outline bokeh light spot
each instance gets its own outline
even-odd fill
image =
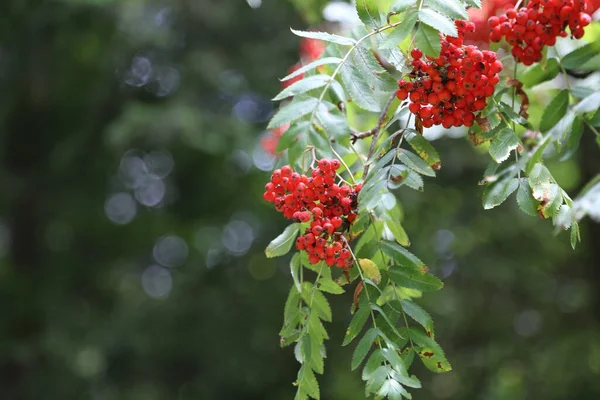
[[[165,236],[158,239],[153,249],[153,255],[156,261],[166,267],[176,267],[182,265],[187,260],[188,254],[188,247],[185,241],[181,237],[172,235],[170,236]]]
[[[141,279],[144,290],[149,297],[156,299],[162,299],[168,297],[172,289],[172,279],[171,272],[166,268],[156,265],[152,265],[143,272]]]
[[[137,213],[137,209],[136,202],[130,194],[121,192],[122,193],[116,193],[109,196],[105,203],[105,213],[112,222],[116,224],[122,225],[130,223],[135,217]]]

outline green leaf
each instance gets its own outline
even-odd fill
[[[390,12],[400,13],[416,5],[416,0],[396,0],[392,5],[390,8]]]
[[[392,379],[386,379],[381,387],[377,393],[377,395],[382,397],[387,396],[391,400],[401,400],[403,395],[407,394],[406,390],[396,381]]]
[[[378,28],[381,24],[380,17],[380,13],[377,4],[376,0],[356,0],[356,7],[357,13],[361,21],[368,27],[373,28]]]
[[[334,294],[340,294],[344,293],[344,289],[339,285],[332,280],[330,279],[320,278],[318,282],[318,286],[319,290],[329,293]]]
[[[422,272],[396,265],[389,268],[390,277],[395,283],[402,287],[419,290],[425,292],[437,291],[443,287],[443,282],[436,277],[424,271]]]
[[[398,71],[398,72],[405,73],[409,72],[412,69],[408,65],[406,58],[402,52],[396,47],[390,48],[379,48],[379,53],[381,57],[382,57]]]
[[[374,92],[367,82],[366,79],[354,65],[350,63],[345,63],[341,68],[341,74],[343,83],[351,97],[358,106],[368,111],[376,112],[380,112],[382,108],[381,105]]]
[[[416,172],[403,165],[394,165],[391,169],[391,181],[388,185],[390,189],[396,189],[401,186],[405,185],[415,190],[419,191],[423,191],[424,183],[422,177]]]
[[[293,33],[298,36],[307,38],[320,40],[328,42],[335,43],[341,45],[353,45],[357,43],[354,39],[337,35],[331,34],[325,32],[311,31],[305,31],[295,30],[290,28]]]
[[[323,340],[330,339],[319,317],[316,313],[310,313],[309,326],[308,332],[311,337],[315,341],[320,345],[325,341]],[[319,354],[321,353],[320,348],[317,346]]]
[[[380,329],[379,335],[385,338],[384,331],[388,331],[390,335],[393,334],[396,340],[405,339],[401,334],[396,327],[397,321],[400,314],[388,307],[388,312],[385,312],[382,308],[375,304],[371,304],[370,306],[372,310],[377,311],[381,316],[376,319],[377,324]],[[395,343],[386,338],[386,342],[393,344]],[[387,322],[387,328],[384,327],[383,321]]]
[[[317,117],[329,137],[335,138],[336,142],[343,146],[348,144],[350,139],[350,128],[346,119],[338,110],[334,109],[330,111],[324,109],[317,112]]]
[[[279,109],[270,122],[267,127],[267,129],[275,128],[298,119],[312,112],[317,107],[318,101],[316,98],[309,98],[304,100],[293,101],[289,104]]]
[[[540,63],[538,63],[528,68],[519,76],[519,80],[522,82],[525,87],[532,87],[544,82],[554,79],[558,74],[560,69],[558,61],[554,58],[551,58],[546,61],[545,65]]]
[[[453,19],[461,19],[466,20],[468,19],[468,15],[466,10],[464,4],[457,0],[426,0],[425,3],[428,6],[444,15],[449,17]]]
[[[399,244],[403,246],[409,246],[410,242],[407,234],[400,222],[393,220],[384,220],[387,227],[392,233],[394,237]]]
[[[406,386],[414,388],[421,388],[421,383],[415,376],[409,377],[406,364],[400,355],[398,350],[391,348],[387,348],[383,350],[383,352],[386,358],[390,363],[394,370],[390,375],[391,375],[393,379]]]
[[[303,66],[280,80],[281,82],[286,81],[292,79],[305,73],[315,68],[323,65],[332,64],[339,64],[343,59],[336,57],[324,57],[326,58],[321,58],[314,61],[308,64]]]
[[[372,50],[361,47],[357,47],[352,56],[352,60],[354,65],[370,86],[375,89],[383,92],[390,93],[395,92],[398,88],[397,80],[394,79],[379,63],[371,51]]]
[[[530,175],[529,174],[536,164],[542,160],[543,153],[545,149],[550,142],[551,137],[547,134],[531,156],[527,163],[526,170],[526,174]]]
[[[544,111],[540,124],[540,129],[542,132],[546,132],[556,125],[565,115],[568,107],[569,101],[569,92],[566,88],[558,93],[556,97],[551,101]]]
[[[351,321],[347,330],[343,341],[342,346],[345,346],[352,342],[353,339],[358,336],[365,324],[370,315],[370,309],[365,301],[365,304],[361,304],[358,310],[354,315]]]
[[[422,159],[420,157],[409,151],[404,149],[398,149],[398,158],[401,162],[414,171],[426,176],[435,177],[435,173],[433,169]]]
[[[291,147],[296,141],[300,135],[305,134],[309,126],[308,121],[301,121],[295,124],[294,124],[281,135],[278,142],[276,149],[277,152],[281,152]]]
[[[519,186],[516,198],[519,207],[522,211],[531,216],[536,216],[539,202],[533,198],[531,189],[527,178],[519,178]]]
[[[373,375],[376,371],[381,365],[385,359],[380,349],[376,348],[371,354],[368,359],[362,371],[362,380],[368,381]]]
[[[427,269],[426,265],[416,256],[409,251],[403,247],[393,242],[387,241],[382,241],[381,246],[382,250],[391,257],[398,264],[402,266],[407,267],[415,271],[423,271]]]
[[[411,327],[410,332],[411,339],[420,347],[418,354],[425,366],[431,371],[439,373],[451,371],[452,367],[446,358],[444,352],[437,342],[417,329]]]
[[[441,166],[441,163],[439,155],[435,149],[428,140],[421,135],[416,134],[412,132],[406,132],[404,136],[411,146],[424,161],[430,166],[438,170]]]
[[[421,307],[413,301],[405,300],[401,300],[402,308],[405,313],[421,325],[426,331],[429,336],[434,337],[433,318]]]
[[[286,88],[275,97],[272,100],[276,101],[307,92],[311,90],[319,88],[325,86],[331,77],[327,75],[316,75],[314,76],[306,77],[294,83],[290,86]]]
[[[387,184],[387,177],[385,173],[385,170],[381,170],[379,174],[370,179],[360,192],[358,197],[359,209],[372,209],[366,206],[371,203],[373,199],[381,201],[379,194],[382,190],[386,188]],[[374,204],[375,206],[378,204]]]
[[[332,322],[332,312],[329,303],[324,295],[318,290],[314,290],[312,301],[312,306],[318,313],[321,318],[322,319],[328,322]]]
[[[385,381],[388,376],[389,372],[390,372],[389,367],[385,366],[379,366],[375,371],[367,382],[365,388],[366,393],[372,393],[377,392],[381,388]]]
[[[393,347],[387,347],[382,350],[382,353],[387,361],[389,362],[393,369],[400,373],[405,375],[407,374],[407,370],[398,352],[397,348]]]
[[[294,320],[295,316],[299,311],[299,303],[301,298],[299,292],[294,285],[292,286],[289,293],[285,304],[284,311],[284,323]]]
[[[469,5],[478,9],[481,9],[482,5],[482,4],[481,0],[465,0],[465,3]]]
[[[293,280],[298,292],[302,292],[302,289],[299,278],[299,271],[301,267],[300,256],[301,258],[301,253],[295,253],[290,262],[290,270]]]
[[[497,163],[501,163],[506,160],[509,156],[511,151],[517,148],[519,144],[519,140],[517,136],[513,130],[509,128],[503,128],[492,140],[489,149],[489,154]]]
[[[284,255],[288,253],[298,234],[300,225],[298,223],[294,223],[285,228],[284,232],[274,239],[267,247],[265,251],[267,257],[271,258]]]
[[[424,23],[428,25],[437,31],[442,33],[453,37],[457,37],[458,35],[457,29],[453,21],[446,17],[431,9],[422,9],[418,11],[419,20]]]
[[[528,120],[523,117],[515,112],[511,106],[503,102],[500,102],[499,105],[502,115],[509,120],[527,128],[531,129],[531,125]]]
[[[438,31],[428,25],[424,24],[419,24],[417,31],[414,37],[416,46],[426,55],[436,58],[439,57],[441,49],[441,41],[439,36]]]
[[[509,177],[505,179],[489,184],[484,191],[483,196],[483,206],[485,210],[490,209],[495,207],[501,204],[518,188],[519,184],[518,179]]]
[[[578,222],[573,222],[571,226],[570,241],[571,245],[573,249],[574,250],[578,241],[581,241],[580,236],[579,230],[579,226]]]
[[[305,360],[307,360],[310,367],[317,373],[322,374],[324,371],[324,362],[322,354],[320,350],[320,345],[318,341],[314,339],[311,335],[307,335],[302,339],[306,342],[305,346],[310,346],[310,354],[308,355],[305,354]]]
[[[324,137],[326,133],[322,132],[318,132],[312,125],[308,130],[309,141],[314,147],[320,155],[326,158],[332,158],[333,156],[328,138]]]
[[[562,62],[563,66],[567,69],[581,69],[584,64],[596,56],[600,53],[600,41],[596,40],[577,49],[568,54],[562,58]]]
[[[584,122],[583,118],[578,116],[574,118],[567,140],[565,154],[561,157],[561,161],[567,160],[578,150],[583,133],[584,127]]]
[[[391,31],[391,33],[381,42],[380,48],[384,49],[391,48],[396,48],[410,33],[414,27],[417,21],[418,17],[417,12],[408,12],[404,17],[403,21]]]
[[[351,369],[354,370],[361,364],[366,356],[378,334],[378,330],[374,328],[370,328],[361,339],[358,344],[353,354],[351,364]]]
[[[553,182],[552,176],[546,166],[541,163],[536,163],[529,174],[529,179],[528,181],[531,188],[535,189],[540,186]]]
[[[320,391],[319,387],[318,382],[311,368],[307,365],[303,365],[300,369],[299,374],[299,385],[308,395],[317,400],[321,399],[320,398]]]
[[[574,121],[576,116],[573,111],[569,110],[547,133],[547,135],[553,138],[557,142],[563,142],[570,133]]]
[[[592,126],[596,126],[594,127],[600,126],[600,107],[595,113],[594,115],[588,118],[586,118],[587,122]]]

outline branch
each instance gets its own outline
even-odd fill
[[[370,131],[366,132],[362,134],[356,135],[357,139],[361,135],[365,135],[362,137],[373,136],[372,142],[367,156],[367,160],[371,159],[375,150],[376,143],[378,139],[379,134],[385,122],[385,118],[388,111],[392,103],[396,97],[395,91],[389,99],[381,113],[378,121],[376,126]],[[366,164],[364,168],[363,175],[363,179],[365,179],[369,171],[370,164]]]

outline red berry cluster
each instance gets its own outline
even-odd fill
[[[512,55],[526,66],[541,61],[542,57],[541,53],[544,46],[551,46],[555,44],[557,37],[567,37],[566,27],[570,28],[572,37],[579,39],[584,35],[584,27],[590,24],[591,16],[585,12],[586,8],[585,0],[530,0],[526,6],[517,10],[513,8],[508,9],[504,15],[490,17],[488,22],[492,29],[490,36],[491,42],[499,42],[503,36],[512,47]]]
[[[318,163],[318,167],[313,170],[310,177],[293,172],[288,165],[274,171],[270,182],[265,185],[264,200],[274,203],[275,209],[283,213],[284,217],[300,222],[310,222],[310,227],[306,229],[305,234],[296,239],[296,248],[307,252],[310,263],[315,264],[323,260],[330,266],[335,265],[343,269],[351,268],[352,263],[350,251],[346,248],[342,236],[344,232],[356,218],[357,197],[362,185],[358,185],[353,189],[344,185],[340,186],[335,183],[336,171],[340,166],[339,160],[320,159]]]
[[[420,118],[423,126],[427,128],[436,125],[441,125],[445,128],[463,126],[471,126],[475,119],[474,113],[485,108],[486,104],[486,98],[494,94],[494,87],[499,81],[498,73],[503,69],[502,63],[497,59],[495,53],[487,50],[480,51],[476,46],[463,46],[464,33],[473,31],[475,27],[473,23],[460,20],[456,22],[459,37],[441,36],[441,51],[438,59],[427,56],[425,60],[421,51],[415,48],[411,52],[413,69],[411,75],[414,79],[411,83],[400,79],[397,96],[401,101],[410,98],[409,110]]]

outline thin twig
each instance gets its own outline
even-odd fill
[[[373,137],[371,145],[367,157],[367,161],[371,158],[375,150],[378,137],[382,127],[385,122],[386,115],[392,103],[396,97],[396,93],[393,93],[386,104],[380,116],[376,126],[373,129]],[[363,179],[367,177],[369,170],[370,165],[366,164],[363,171]]]

